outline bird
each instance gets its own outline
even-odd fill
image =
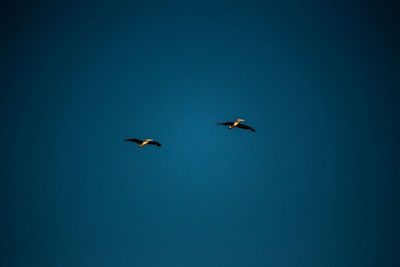
[[[237,127],[242,129],[251,130],[253,132],[255,132],[255,129],[247,125],[241,123],[242,121],[246,121],[238,117],[238,119],[237,120],[233,122],[229,122],[217,123],[217,125],[225,125],[225,126],[229,125],[229,129],[231,129]]]
[[[125,142],[134,142],[139,144],[138,147],[140,148],[148,144],[154,145],[158,145],[156,146],[161,147],[161,144],[158,142],[152,140],[154,139],[148,139],[144,140],[144,141],[139,139],[133,138],[129,139],[125,139]]]

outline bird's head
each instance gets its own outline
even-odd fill
[[[146,139],[146,141],[153,141],[153,139]]]
[[[239,122],[246,121],[240,118],[238,118],[237,121]]]

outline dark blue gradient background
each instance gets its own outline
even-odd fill
[[[399,134],[398,32],[396,7],[382,2],[352,1],[316,1],[158,1],[94,1],[4,2],[1,17],[3,27],[1,77],[1,222],[1,266],[49,267],[140,266],[272,266],[336,267],[399,266]],[[257,129],[256,133],[216,126],[217,121],[233,120],[240,117]],[[137,145],[121,141],[130,137],[157,139],[163,144],[163,148],[148,147],[138,150]]]

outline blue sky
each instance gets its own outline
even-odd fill
[[[399,259],[395,247],[398,240],[398,135],[398,81],[395,56],[399,39],[395,33],[393,8],[384,4],[369,4],[352,1],[238,1],[214,2],[86,1],[78,3],[58,2],[7,4],[4,78],[1,102],[3,130],[2,146],[3,178],[2,206],[4,217],[2,266],[342,266],[395,266]],[[230,121],[240,117],[256,129],[257,133],[217,126],[215,122]],[[153,138],[163,144],[162,148],[148,146],[141,149],[123,139],[132,138]]]

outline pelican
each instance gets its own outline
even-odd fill
[[[229,129],[231,129],[237,127],[242,129],[251,130],[253,132],[255,132],[255,130],[251,127],[247,125],[243,124],[240,123],[246,120],[239,118],[234,122],[229,122],[217,123],[217,125],[229,125]]]
[[[126,142],[134,142],[139,144],[138,148],[139,147],[140,148],[148,144],[154,145],[158,145],[156,146],[161,147],[161,144],[158,142],[152,140],[154,139],[148,139],[144,140],[144,141],[139,139],[133,138],[129,139],[125,139]]]

